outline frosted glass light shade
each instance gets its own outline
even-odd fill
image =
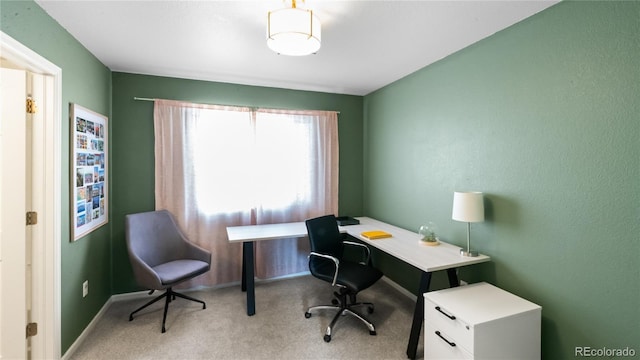
[[[311,10],[295,8],[287,8],[268,12],[267,37],[267,44],[270,49],[279,54],[294,56],[302,56],[315,53],[321,48],[321,23]]]
[[[454,192],[454,197],[452,215],[453,220],[464,222],[484,222],[484,205],[482,192]]]

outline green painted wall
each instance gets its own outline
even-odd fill
[[[11,1],[1,0],[0,5],[0,30],[30,48],[62,69],[62,171],[63,177],[61,186],[62,208],[60,209],[62,222],[61,264],[61,350],[63,354],[98,312],[111,295],[111,256],[110,245],[111,231],[109,225],[103,226],[85,237],[73,243],[69,242],[70,233],[69,202],[64,200],[69,198],[69,177],[63,174],[69,174],[69,103],[76,103],[109,117],[111,113],[111,72],[35,3],[31,1]],[[89,279],[90,288],[89,295],[82,299],[82,282]]]
[[[202,102],[299,109],[324,109],[341,111],[339,121],[341,142],[340,173],[340,213],[355,215],[362,214],[363,194],[361,185],[363,181],[362,97],[257,87],[117,73],[112,73],[36,4],[31,1],[4,1],[0,3],[1,30],[57,65],[62,69],[63,145],[63,174],[69,173],[69,103],[76,103],[109,117],[110,141],[109,175],[111,182],[109,223],[76,242],[69,242],[69,205],[66,201],[62,203],[61,286],[61,350],[64,354],[106,302],[112,294],[138,290],[132,280],[124,243],[123,217],[128,213],[153,209],[153,146],[152,103],[133,101],[134,96],[166,98]],[[63,200],[69,197],[69,179],[64,177],[61,192]],[[90,286],[89,296],[83,299],[81,289],[83,280],[89,280]]]
[[[176,79],[111,72],[32,1],[0,1],[0,29],[63,69],[63,174],[69,173],[69,142],[68,103],[77,103],[110,117],[110,223],[77,242],[69,243],[69,204],[62,203],[62,353],[66,351],[112,294],[135,290],[124,245],[123,215],[153,209],[153,154],[152,103],[133,101],[133,96],[269,107],[340,110],[341,159],[340,214],[372,216],[412,230],[429,219],[439,224],[441,238],[463,246],[466,225],[450,220],[452,193],[456,190],[480,190],[486,192],[486,222],[472,225],[473,245],[493,258],[492,263],[461,269],[461,278],[472,282],[486,280],[543,306],[543,358],[573,358],[575,346],[637,347],[637,335],[640,331],[640,276],[638,264],[640,224],[640,124],[638,117],[640,113],[640,2],[564,2],[365,97],[349,96]],[[393,279],[415,292],[417,270],[376,253],[376,263]],[[87,278],[91,284],[89,297],[81,299],[81,285]],[[67,177],[60,188],[64,200],[70,195]],[[444,285],[444,278],[435,276],[435,287]]]
[[[113,89],[112,156],[115,160],[112,164],[112,197],[113,267],[113,293],[131,292],[138,289],[134,282],[126,251],[124,236],[124,218],[125,214],[154,210],[154,167],[153,102],[135,101],[134,97],[171,99],[205,103],[296,109],[339,110],[340,165],[340,195],[339,210],[341,214],[358,215],[362,214],[363,194],[363,127],[363,97],[290,90],[141,75],[114,72],[112,76]]]
[[[440,237],[461,246],[466,242],[466,224],[450,220],[454,190],[474,190],[486,192],[486,222],[472,225],[472,245],[492,257],[493,263],[461,269],[461,278],[472,282],[485,280],[543,306],[542,335],[543,359],[574,358],[574,347],[634,348],[640,353],[640,274],[638,260],[640,253],[640,2],[563,2],[365,97],[365,214],[413,230],[430,219],[440,225]],[[389,259],[382,260],[385,273],[410,288],[417,280],[417,272]]]

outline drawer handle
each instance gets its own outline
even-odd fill
[[[435,334],[439,337],[449,345],[452,347],[454,347],[457,345],[453,342],[451,342],[446,339],[446,338],[441,335],[440,331],[435,331]]]
[[[452,320],[455,320],[456,318],[455,316],[451,315],[450,315],[446,313],[442,310],[441,309],[439,306],[436,306],[435,309],[446,316],[447,317]]]

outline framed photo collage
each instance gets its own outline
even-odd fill
[[[71,132],[71,188],[71,241],[75,241],[108,222],[108,178],[107,174],[108,144],[107,117],[99,114],[75,104],[70,104]]]

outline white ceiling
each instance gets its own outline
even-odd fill
[[[520,1],[513,0],[493,1],[363,1],[308,0],[297,7],[312,8],[322,22],[322,46],[317,54],[304,57],[290,57],[273,53],[266,45],[266,17],[268,11],[286,6],[282,0],[242,1],[156,1],[35,0],[42,8],[111,70],[115,71],[273,87],[358,95],[365,95],[524,19],[558,2],[554,0]]]

